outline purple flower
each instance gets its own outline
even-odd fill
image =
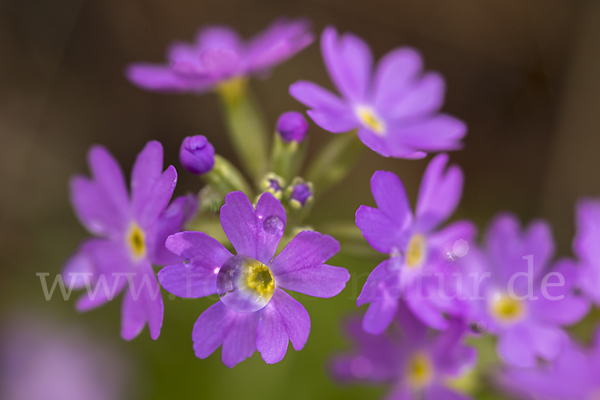
[[[88,231],[98,237],[84,242],[75,256],[70,259],[65,268],[65,272],[78,275],[70,275],[76,288],[86,287],[87,291],[76,303],[78,311],[86,311],[106,303],[127,286],[122,307],[122,322],[121,335],[126,341],[136,337],[147,322],[152,339],[159,337],[163,316],[163,302],[152,264],[161,265],[178,262],[178,258],[164,247],[166,237],[181,230],[182,225],[195,213],[196,203],[194,196],[180,197],[167,208],[177,181],[176,169],[172,166],[163,172],[163,150],[160,143],[154,141],[148,143],[138,156],[133,168],[131,182],[131,196],[129,196],[123,174],[117,162],[103,146],[93,146],[88,155],[88,159],[93,178],[77,176],[71,180],[71,200],[77,216]]]
[[[339,243],[331,237],[312,231],[302,231],[274,258],[275,252],[285,229],[286,215],[281,203],[270,193],[263,193],[254,209],[247,197],[241,191],[228,194],[220,214],[222,227],[238,255],[233,255],[216,240],[201,232],[184,232],[173,235],[166,241],[167,248],[185,260],[183,264],[168,266],[160,271],[159,280],[166,290],[180,297],[200,297],[218,294],[221,300],[209,308],[197,319],[192,335],[196,357],[206,358],[222,345],[222,359],[225,366],[232,367],[258,350],[266,363],[276,363],[284,358],[290,339],[295,350],[301,350],[307,341],[310,329],[310,318],[305,308],[282,289],[291,290],[312,296],[328,298],[337,295],[344,287],[350,276],[346,269],[327,265],[326,261],[339,251]]]
[[[431,160],[422,179],[415,215],[413,216],[403,185],[399,178],[391,172],[377,171],[371,179],[372,192],[378,208],[362,206],[356,211],[356,223],[368,243],[376,250],[390,255],[389,259],[378,265],[369,276],[357,301],[358,306],[371,302],[363,321],[363,327],[368,333],[378,334],[384,331],[395,315],[399,297],[403,295],[409,308],[426,324],[437,329],[445,329],[450,325],[444,314],[461,315],[464,306],[456,293],[440,291],[442,284],[452,287],[451,280],[446,278],[448,260],[453,256],[453,248],[460,244],[470,242],[475,233],[475,228],[470,221],[458,221],[438,230],[439,226],[453,213],[461,197],[463,181],[462,170],[454,165],[445,170],[448,159],[447,154],[440,154]]]
[[[517,218],[510,214],[500,214],[491,222],[485,237],[485,248],[482,252],[472,249],[464,260],[471,284],[469,290],[471,301],[470,318],[477,326],[498,336],[498,353],[505,362],[520,367],[535,367],[538,357],[549,361],[557,356],[568,339],[561,326],[576,323],[589,311],[589,302],[573,290],[577,280],[577,270],[572,261],[566,259],[560,260],[553,266],[550,262],[555,248],[549,225],[543,221],[532,221],[523,231]]]
[[[298,142],[302,142],[305,138],[308,128],[308,124],[302,113],[291,111],[282,114],[278,119],[276,126],[276,130],[285,142],[289,142],[293,141]]]
[[[199,135],[191,137],[186,137],[183,141],[180,150],[180,161],[183,167],[191,173],[201,175],[209,172],[213,169],[215,162],[215,149],[205,136]]]
[[[358,129],[358,134],[363,143],[374,151],[386,157],[411,158],[422,158],[430,151],[440,151],[460,148],[459,140],[466,134],[466,125],[456,118],[438,112],[443,102],[445,85],[442,77],[436,73],[421,74],[422,60],[418,52],[409,48],[398,48],[385,55],[374,71],[371,51],[364,41],[348,32],[339,37],[334,27],[327,27],[321,36],[321,51],[331,79],[341,94],[342,98],[311,82],[300,81],[290,85],[290,95],[311,109],[307,114],[322,128],[334,133],[340,133]]]
[[[465,324],[458,320],[452,320],[449,329],[443,332],[434,334],[405,307],[401,305],[397,314],[401,332],[395,330],[384,335],[372,335],[364,332],[358,319],[349,320],[346,330],[356,344],[357,349],[353,354],[336,356],[331,363],[332,374],[338,380],[344,382],[360,381],[379,384],[384,383],[392,386],[392,392],[386,398],[404,400],[461,400],[469,398],[448,388],[446,383],[451,379],[460,377],[475,366],[477,356],[475,350],[462,344],[466,328]]]
[[[304,19],[292,20],[278,19],[263,32],[244,42],[233,29],[225,26],[212,26],[201,29],[197,35],[195,44],[176,42],[167,50],[168,65],[141,63],[130,65],[126,72],[130,81],[136,85],[148,90],[168,92],[204,92],[227,80],[252,74],[263,74],[278,64],[286,60],[307,46],[314,40],[309,30],[309,25]]]
[[[577,206],[577,234],[573,243],[573,249],[580,261],[581,272],[579,286],[583,291],[595,304],[600,306],[600,201],[593,199],[582,199]]]
[[[592,348],[586,349],[573,342],[567,343],[564,348],[553,362],[534,369],[520,369],[514,368],[506,369],[500,373],[497,380],[501,387],[521,398],[529,400],[596,400],[600,394],[600,329],[597,329],[595,337],[595,342]]]

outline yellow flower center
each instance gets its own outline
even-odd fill
[[[411,268],[415,268],[420,266],[423,262],[425,258],[426,250],[426,244],[425,237],[420,234],[416,234],[410,239],[406,253],[406,264]]]
[[[132,257],[136,260],[143,258],[146,254],[146,250],[145,235],[142,229],[134,221],[131,226],[127,235],[127,243],[129,247]]]
[[[502,295],[498,293],[494,297],[494,299],[491,305],[491,310],[494,316],[499,320],[505,322],[514,322],[521,318],[525,312],[524,305],[520,301],[513,298],[508,295]]]
[[[275,289],[275,282],[272,274],[269,268],[265,265],[257,261],[247,266],[247,271],[246,282],[248,287],[258,293],[262,297],[271,298]]]
[[[371,108],[360,106],[356,108],[356,113],[361,123],[366,127],[372,131],[379,135],[383,135],[385,133],[386,129],[384,121],[381,120]]]
[[[422,388],[431,382],[433,378],[433,366],[429,358],[425,354],[419,353],[412,357],[408,365],[407,375],[408,383],[414,388]]]

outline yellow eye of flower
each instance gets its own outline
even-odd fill
[[[407,375],[408,383],[414,388],[421,388],[425,386],[431,382],[433,377],[433,372],[434,372],[432,364],[429,358],[424,354],[418,353],[411,359],[408,365]]]
[[[143,231],[136,223],[132,223],[131,227],[127,235],[127,243],[129,247],[131,253],[134,259],[139,259],[144,257],[146,253],[145,235]]]
[[[410,240],[407,250],[406,255],[406,262],[409,267],[414,268],[420,266],[423,262],[425,258],[426,252],[426,244],[425,237],[420,234],[415,234]]]
[[[495,294],[493,302],[491,305],[491,309],[494,316],[499,320],[506,322],[513,322],[521,318],[525,312],[524,305],[520,301],[513,298],[507,295]]]
[[[270,298],[274,292],[275,286],[275,282],[272,274],[269,268],[265,265],[257,261],[248,266],[247,277],[247,286],[257,292],[261,296]]]
[[[384,134],[386,130],[384,121],[383,121],[376,115],[374,111],[369,108],[360,106],[356,109],[356,113],[360,121],[363,125],[371,130],[377,134],[382,135]]]

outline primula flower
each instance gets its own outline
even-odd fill
[[[71,200],[77,216],[88,231],[98,237],[84,242],[75,256],[70,259],[64,271],[74,279],[73,285],[78,288],[87,287],[88,291],[75,303],[78,311],[85,311],[99,306],[109,301],[127,286],[123,299],[121,336],[128,340],[135,338],[147,323],[153,340],[159,336],[163,318],[163,302],[152,265],[164,265],[180,260],[165,248],[164,243],[168,236],[180,230],[182,226],[193,214],[196,208],[196,202],[193,196],[178,198],[167,208],[177,181],[177,175],[174,167],[170,166],[163,172],[163,150],[160,143],[154,141],[148,143],[138,156],[133,168],[131,180],[131,196],[129,196],[122,171],[115,159],[103,146],[93,146],[88,155],[89,165],[93,175],[92,179],[81,176],[74,177],[71,182]]]
[[[580,260],[579,264],[581,269],[579,286],[583,291],[596,305],[600,306],[600,201],[590,198],[579,201],[577,208],[577,234],[573,243],[573,250]]]
[[[222,359],[225,366],[232,367],[258,350],[266,363],[280,362],[285,355],[290,339],[295,350],[301,350],[307,341],[310,329],[310,318],[305,308],[282,289],[290,290],[318,297],[331,297],[337,295],[344,287],[350,276],[346,269],[327,265],[326,261],[339,251],[339,243],[331,237],[312,231],[302,231],[274,258],[276,250],[285,228],[286,214],[280,202],[270,193],[263,193],[255,208],[242,192],[233,192],[227,195],[220,213],[222,228],[238,254],[234,256],[216,240],[201,232],[182,232],[169,237],[166,244],[167,248],[184,259],[184,263],[163,268],[159,274],[159,280],[165,289],[180,297],[200,297],[218,294],[221,300],[201,314],[194,327],[192,335],[196,357],[206,358],[222,345]]]
[[[586,349],[574,342],[567,343],[555,360],[550,363],[531,369],[506,368],[500,373],[497,380],[501,387],[520,398],[528,400],[595,400],[599,398],[600,394],[600,329],[597,329],[594,344],[591,348]]]
[[[422,60],[418,52],[409,48],[397,48],[384,56],[373,71],[373,61],[370,49],[364,41],[348,32],[340,37],[332,26],[324,30],[321,39],[321,51],[329,76],[341,94],[342,98],[311,82],[300,81],[290,85],[290,94],[299,101],[312,109],[307,112],[317,125],[330,132],[340,133],[358,129],[358,136],[365,145],[381,155],[402,158],[423,158],[428,151],[454,150],[460,147],[459,141],[466,133],[466,125],[456,118],[438,112],[443,103],[445,88],[444,79],[436,73],[421,74]]]
[[[423,322],[436,329],[446,329],[449,323],[443,314],[460,315],[463,306],[456,293],[445,293],[453,299],[444,300],[441,288],[442,283],[448,285],[450,281],[439,276],[445,274],[447,264],[453,255],[452,250],[456,243],[470,242],[475,233],[475,228],[470,221],[458,221],[438,230],[439,226],[453,213],[461,197],[463,181],[462,170],[454,165],[445,170],[448,159],[447,154],[440,154],[431,160],[422,179],[415,216],[412,212],[402,182],[393,172],[377,171],[371,179],[372,192],[378,208],[362,206],[356,211],[356,223],[368,243],[376,250],[390,255],[389,259],[378,265],[369,276],[357,301],[358,306],[371,302],[363,321],[363,327],[367,332],[378,334],[384,331],[395,315],[399,297],[404,296],[408,306]]]
[[[372,335],[364,332],[357,318],[348,322],[346,331],[356,344],[357,349],[352,355],[341,355],[334,358],[331,364],[331,370],[334,377],[341,382],[363,382],[379,384],[387,384],[391,386],[391,393],[385,398],[401,400],[463,400],[469,398],[448,387],[448,381],[461,377],[475,366],[477,356],[475,350],[462,344],[467,325],[458,320],[452,320],[448,330],[434,334],[405,307],[401,305],[398,314],[400,329],[380,335]]]
[[[217,85],[231,79],[254,74],[263,74],[303,49],[313,41],[313,36],[309,30],[309,25],[304,19],[292,20],[279,19],[261,33],[244,42],[232,28],[224,26],[211,26],[201,29],[198,33],[194,44],[175,42],[167,51],[168,65],[141,63],[131,65],[127,70],[128,79],[136,85],[148,90],[168,92],[204,92],[210,90]]]
[[[572,261],[566,259],[560,260],[553,266],[550,262],[555,249],[550,226],[544,221],[532,221],[523,231],[517,218],[510,214],[500,214],[491,223],[485,238],[485,249],[481,251],[471,249],[468,256],[463,259],[470,277],[470,318],[478,327],[498,336],[498,353],[505,362],[520,367],[535,367],[538,357],[549,361],[557,356],[568,339],[562,327],[579,321],[589,311],[589,302],[574,291],[577,279],[577,270]]]

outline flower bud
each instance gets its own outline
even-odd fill
[[[311,182],[306,182],[300,178],[295,178],[287,189],[286,188],[286,192],[289,202],[290,206],[294,209],[300,209],[305,207],[312,203],[313,197],[313,186]]]
[[[263,178],[260,182],[259,185],[262,192],[269,192],[274,195],[274,197],[281,201],[283,191],[286,185],[285,180],[279,176],[269,171]]]
[[[282,139],[286,142],[300,142],[304,140],[308,128],[308,124],[305,118],[301,113],[293,111],[282,113],[277,122],[276,129]]]
[[[186,137],[183,141],[180,150],[180,162],[185,169],[192,173],[202,175],[208,173],[213,169],[215,162],[215,152],[214,148],[208,140],[203,135],[195,135],[197,136]]]

